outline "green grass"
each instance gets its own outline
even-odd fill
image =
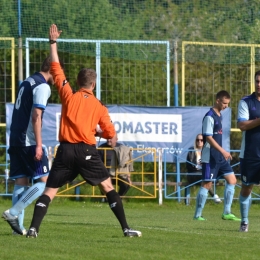
[[[99,260],[152,259],[228,259],[259,259],[259,240],[260,232],[259,209],[260,205],[256,202],[252,206],[250,212],[250,225],[248,234],[238,232],[240,222],[226,221],[221,219],[223,204],[217,205],[212,202],[207,202],[203,215],[207,218],[207,222],[193,221],[194,207],[194,199],[189,207],[171,200],[164,201],[163,205],[159,206],[157,202],[145,200],[131,200],[124,203],[126,215],[130,226],[141,231],[144,235],[140,238],[128,238],[124,237],[118,222],[106,203],[95,203],[88,200],[78,202],[63,198],[56,198],[50,206],[47,214],[41,226],[40,233],[37,239],[27,239],[23,236],[13,236],[9,226],[4,220],[0,221],[0,228],[1,232],[0,239],[0,259],[8,260],[25,259],[29,260],[54,259],[95,259]],[[32,216],[33,204],[26,209],[25,224],[28,228]],[[10,206],[11,200],[0,198],[0,213]],[[239,217],[239,204],[234,201],[233,212]]]

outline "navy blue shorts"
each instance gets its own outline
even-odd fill
[[[17,147],[11,146],[8,150],[8,151],[10,158],[10,174],[9,172],[10,179],[15,179],[19,178],[26,177],[33,179],[37,179],[41,177],[45,176],[49,174],[49,170],[48,159],[45,153],[45,151],[43,148],[43,154],[42,159],[43,160],[39,161],[34,160],[36,147],[34,144],[33,146],[21,147]]]
[[[47,181],[46,187],[54,188],[58,188],[62,186],[67,183],[72,182],[80,174],[84,180],[91,185],[95,186],[99,184],[103,181],[109,178],[109,174],[101,159],[95,146],[88,145],[84,143],[74,143],[76,144],[62,142],[59,146]]]
[[[241,180],[243,184],[248,185],[255,184],[259,184],[260,182],[260,160],[258,159],[244,159],[240,158],[240,168]]]
[[[233,170],[228,161],[224,161],[224,160],[222,161],[217,163],[213,161],[209,163],[202,163],[202,180],[205,181],[210,181],[216,179],[218,179],[226,175],[234,173],[233,172]]]

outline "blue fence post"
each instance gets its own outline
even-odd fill
[[[80,186],[76,186],[75,189],[76,200],[78,201],[80,199],[79,194],[80,196]]]
[[[190,187],[188,183],[188,187],[185,188],[185,195],[186,199],[185,200],[185,204],[188,205],[190,204]]]
[[[163,174],[164,178],[163,176],[164,182],[164,189],[163,187],[164,193],[164,198],[168,197],[167,196],[167,174],[166,165],[167,167],[166,162],[166,154],[164,148],[163,151],[163,156],[164,160],[163,158],[164,162],[163,160],[164,167]]]
[[[177,190],[178,202],[182,201],[181,200],[180,198],[181,196],[179,182],[180,184],[180,163],[177,155],[176,157],[176,165],[177,181]]]

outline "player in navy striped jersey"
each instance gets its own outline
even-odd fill
[[[250,206],[251,194],[254,184],[260,184],[260,71],[255,72],[255,90],[252,94],[241,99],[238,106],[237,126],[242,132],[242,139],[240,155],[240,168],[242,184],[241,190],[239,198],[240,204],[241,219],[240,232],[247,232],[249,223],[248,216]]]
[[[239,221],[241,220],[231,213],[231,209],[236,181],[236,178],[232,169],[228,161],[232,158],[231,154],[222,148],[222,118],[221,111],[228,107],[230,100],[230,96],[228,92],[224,90],[217,93],[216,98],[215,104],[206,114],[203,119],[202,131],[204,144],[202,150],[201,163],[202,161],[202,180],[201,187],[198,193],[196,201],[196,208],[194,218],[194,220],[206,220],[202,215],[202,211],[204,207],[205,203],[207,199],[208,191],[212,186],[212,180],[222,177],[226,180],[226,184],[224,194],[224,211],[222,215],[222,219],[227,220],[235,220]]]
[[[19,87],[18,92],[14,106],[10,131],[10,146],[8,152],[10,156],[10,178],[15,180],[15,182],[12,199],[13,206],[9,209],[3,212],[2,216],[17,234],[26,235],[26,230],[23,225],[24,209],[38,197],[41,195],[44,189],[49,172],[48,161],[43,149],[41,132],[42,124],[42,118],[51,93],[50,87],[53,83],[53,78],[49,71],[50,69],[50,57],[47,57],[42,64],[40,72],[37,72],[23,81]],[[28,189],[29,179],[33,179],[36,183]]]

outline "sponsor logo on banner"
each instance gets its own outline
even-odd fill
[[[146,142],[169,142],[182,143],[182,115],[178,114],[147,114],[125,113],[110,113],[110,115],[116,130],[119,136],[123,136],[124,141],[129,142],[139,142],[137,141]]]

